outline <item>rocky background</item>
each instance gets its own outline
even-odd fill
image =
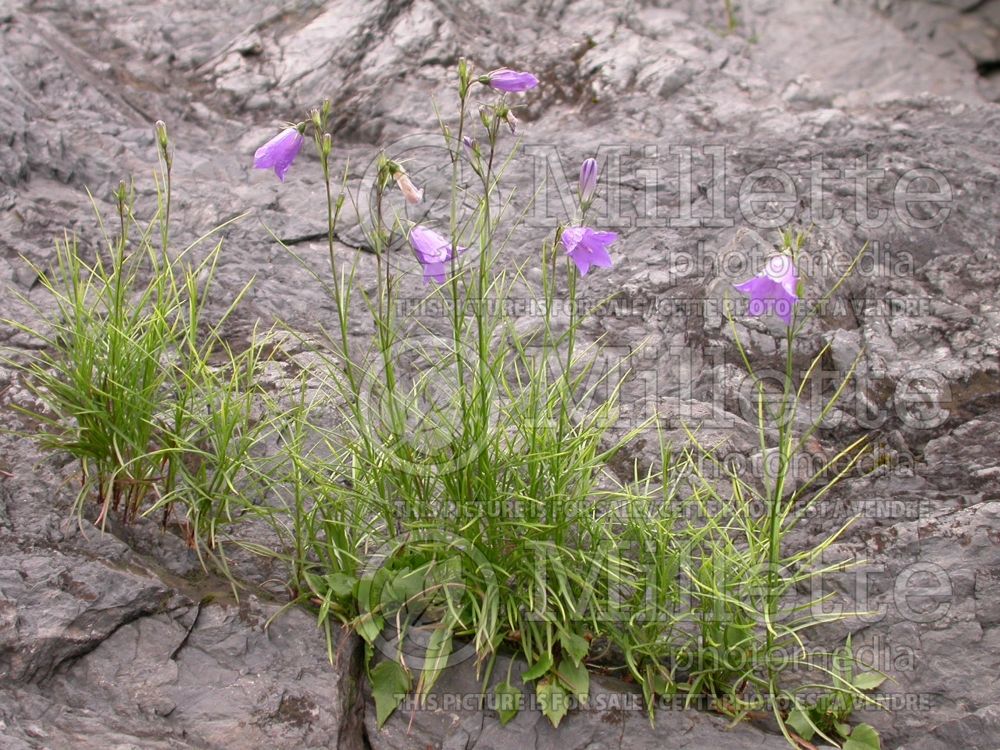
[[[587,336],[607,335],[618,351],[647,345],[621,414],[626,423],[658,409],[678,432],[683,419],[752,469],[756,449],[743,394],[747,380],[720,310],[729,284],[755,272],[782,228],[812,229],[804,271],[813,290],[825,288],[866,241],[870,255],[799,342],[803,363],[831,341],[824,365],[828,385],[863,351],[857,382],[811,452],[824,457],[858,434],[870,434],[881,456],[866,475],[850,478],[799,526],[791,543],[807,545],[858,513],[859,519],[832,553],[862,563],[830,584],[839,606],[868,612],[821,633],[835,647],[849,631],[870,661],[891,675],[892,713],[864,712],[891,749],[1000,747],[1000,404],[997,222],[1000,134],[1000,0],[749,0],[738,4],[732,29],[722,1],[631,2],[251,1],[10,0],[0,4],[0,271],[4,317],[31,320],[15,292],[43,301],[38,281],[19,255],[45,268],[63,231],[76,232],[85,248],[100,242],[86,187],[104,211],[119,180],[134,174],[142,206],[152,203],[153,121],[167,121],[175,150],[175,234],[179,242],[249,210],[227,235],[218,279],[225,294],[257,279],[229,334],[244,341],[255,321],[279,318],[307,331],[332,318],[332,308],[308,274],[269,238],[265,224],[323,268],[321,184],[315,159],[304,152],[284,183],[251,168],[253,151],[285,120],[299,120],[325,97],[333,102],[339,163],[347,164],[362,210],[377,146],[403,159],[428,196],[413,218],[439,219],[442,151],[424,136],[452,110],[455,63],[466,55],[481,72],[503,65],[536,72],[542,85],[517,101],[525,152],[510,170],[519,197],[543,187],[525,225],[505,251],[513,262],[527,261],[562,213],[580,159],[597,154],[604,164],[597,224],[620,231],[613,270],[587,276],[587,296],[621,292],[614,309],[588,324]],[[333,665],[308,613],[285,612],[264,628],[281,603],[271,570],[246,568],[253,586],[235,602],[225,584],[203,573],[181,540],[149,523],[104,534],[70,516],[75,468],[5,432],[0,447],[0,748],[424,748],[783,747],[783,740],[750,725],[731,732],[714,716],[666,711],[653,729],[638,710],[610,709],[571,715],[556,734],[531,711],[501,732],[493,715],[461,706],[397,716],[380,732],[362,690],[355,639],[340,636]],[[758,366],[774,366],[781,329],[765,318],[736,326]],[[25,390],[10,368],[0,364],[3,427],[26,429],[10,405],[24,404]],[[8,358],[35,344],[5,325],[0,338]],[[441,682],[441,692],[476,691],[460,668]],[[364,252],[360,239],[345,226],[343,253]],[[654,444],[639,440],[630,458],[650,459]],[[418,270],[406,250],[397,254],[399,269]],[[359,283],[371,284],[372,265],[365,256]]]

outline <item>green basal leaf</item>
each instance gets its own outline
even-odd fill
[[[787,720],[787,724],[801,737],[807,741],[811,740],[815,732],[814,728],[807,713],[801,709],[797,708],[791,711]]]
[[[876,730],[868,724],[860,724],[855,727],[843,745],[841,750],[881,750],[880,739]]]
[[[379,636],[384,626],[384,620],[381,616],[370,613],[363,613],[354,623],[356,632],[369,644],[372,644]]]
[[[565,690],[557,683],[547,679],[540,682],[536,688],[536,695],[542,712],[551,722],[553,726],[557,727],[568,711],[569,697]]]
[[[725,629],[725,644],[729,649],[740,647],[746,644],[747,640],[746,630],[742,627],[732,624],[728,624]]]
[[[573,661],[575,665],[579,666],[588,654],[590,646],[587,640],[581,636],[576,634],[563,631],[560,635],[560,643],[562,644],[563,650]]]
[[[339,599],[347,599],[354,596],[357,579],[341,572],[336,572],[327,575],[326,580],[328,590],[334,594]]]
[[[526,682],[537,679],[548,673],[552,668],[554,663],[551,654],[545,653],[525,672],[521,675],[521,679]]]
[[[422,700],[432,688],[445,668],[452,651],[452,624],[448,622],[437,627],[431,634],[425,654],[424,666],[420,676],[416,690],[417,697]]]
[[[583,664],[575,664],[569,659],[562,659],[556,671],[556,675],[562,683],[577,700],[581,702],[586,701],[589,695],[589,686],[590,678],[589,673]]]
[[[887,678],[886,675],[873,671],[868,671],[857,674],[853,679],[853,684],[858,690],[865,691],[870,691],[875,689],[884,683]]]
[[[426,569],[422,568],[412,569],[407,568],[398,572],[387,584],[383,593],[384,601],[404,605],[417,596],[426,589]]]
[[[494,693],[496,701],[496,708],[498,712],[501,725],[505,725],[515,718],[523,706],[523,695],[520,689],[506,681],[498,684],[494,689]]]
[[[373,697],[376,704],[377,723],[380,728],[403,700],[410,689],[410,677],[400,664],[392,660],[380,662],[370,673]]]
[[[652,665],[647,665],[645,671],[645,679],[640,680],[643,693],[644,704],[647,708],[651,722],[653,720],[655,705],[655,674],[654,676]]]

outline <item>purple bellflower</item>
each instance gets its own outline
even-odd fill
[[[592,158],[588,158],[581,165],[579,181],[579,195],[581,205],[586,206],[590,204],[593,198],[596,188],[598,176],[598,166],[596,160]]]
[[[613,265],[607,250],[608,246],[617,240],[617,234],[613,232],[598,231],[588,227],[566,227],[562,233],[562,242],[567,253],[574,262],[579,270],[581,276],[585,276],[592,266],[609,268]]]
[[[272,168],[279,180],[283,182],[286,173],[298,154],[304,142],[304,137],[297,126],[290,126],[275,136],[256,151],[254,157],[254,167],[260,169],[267,169]]]
[[[503,67],[479,78],[481,82],[497,90],[508,93],[519,93],[534,88],[538,85],[538,80],[532,73],[511,70]]]
[[[415,255],[422,266],[425,284],[432,279],[439,284],[444,284],[449,263],[452,259],[452,242],[435,231],[416,224],[410,230],[409,239]],[[466,248],[458,246],[458,253],[464,252]]]
[[[797,294],[798,276],[792,257],[786,254],[780,254],[769,258],[763,271],[747,281],[733,286],[737,291],[750,295],[748,314],[752,316],[758,316],[767,312],[774,312],[787,326],[791,325],[794,306],[799,299]]]

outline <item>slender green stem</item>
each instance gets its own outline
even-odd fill
[[[788,455],[791,449],[793,424],[792,403],[796,395],[793,379],[793,349],[794,333],[790,325],[786,335],[786,355],[784,388],[778,418],[779,441],[778,446],[778,465],[774,479],[774,485],[769,504],[768,527],[768,569],[767,624],[766,645],[770,670],[770,656],[774,643],[774,624],[779,596],[779,588],[780,578],[778,569],[780,561],[782,502],[787,475],[792,463],[792,456]],[[766,461],[766,456],[761,458]]]
[[[458,209],[460,194],[461,162],[467,110],[468,91],[463,85],[460,92],[457,135],[454,141],[448,144],[452,158],[452,172],[450,204],[449,238],[451,242],[450,275],[448,286],[451,305],[452,344],[454,351],[459,410],[462,419],[461,434],[456,444],[452,446],[453,452],[463,452],[467,449],[470,435],[476,427],[469,422],[471,416],[468,406],[465,373],[465,357],[463,345],[465,317],[464,306],[461,302],[458,253],[459,241],[459,226]],[[464,515],[473,494],[471,477],[468,471],[462,471],[457,478],[464,489],[455,500],[460,513]]]

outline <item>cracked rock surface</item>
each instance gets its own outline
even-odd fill
[[[0,533],[3,545],[0,561],[0,734],[4,748],[230,748],[243,747],[362,749],[359,693],[360,665],[356,639],[343,633],[332,665],[327,658],[326,642],[309,615],[295,609],[264,628],[279,606],[245,594],[238,604],[221,581],[176,578],[109,533],[104,534],[86,521],[59,524],[57,544],[19,531],[18,516],[31,510],[9,498],[5,505],[14,518],[12,528]],[[186,554],[179,538],[174,553]]]
[[[883,687],[895,710],[860,716],[880,729],[884,747],[927,750],[1000,747],[1000,448],[1000,261],[997,186],[1000,182],[999,0],[746,0],[730,34],[723,2],[574,0],[481,3],[440,0],[238,0],[129,3],[122,0],[0,0],[0,279],[4,317],[37,322],[15,292],[42,303],[40,284],[20,256],[47,268],[64,231],[75,232],[85,252],[101,242],[87,192],[106,215],[118,180],[134,175],[141,208],[153,206],[154,121],[167,121],[175,151],[174,239],[180,244],[250,209],[227,232],[218,274],[220,310],[253,275],[257,280],[226,332],[235,346],[278,317],[309,332],[333,319],[333,307],[309,274],[270,239],[265,224],[322,273],[324,220],[317,160],[304,152],[283,183],[251,168],[251,154],[286,120],[301,119],[325,97],[333,101],[338,169],[350,163],[352,185],[364,184],[379,146],[401,158],[428,198],[407,217],[433,223],[446,216],[444,153],[433,138],[436,104],[448,116],[458,58],[467,55],[479,71],[504,66],[535,71],[542,85],[517,101],[525,151],[508,170],[517,196],[533,195],[546,169],[549,181],[506,250],[512,264],[528,260],[565,210],[580,159],[598,154],[604,166],[596,223],[620,233],[613,270],[587,277],[589,299],[619,292],[618,307],[585,325],[584,340],[605,336],[615,353],[646,344],[639,374],[626,385],[621,418],[632,425],[658,409],[669,435],[681,438],[683,421],[734,457],[759,460],[744,368],[721,310],[730,283],[747,278],[777,242],[777,227],[813,228],[803,276],[825,289],[866,242],[868,258],[800,337],[795,357],[804,365],[829,342],[822,368],[829,379],[846,372],[860,352],[856,380],[810,450],[828,458],[857,435],[868,434],[882,457],[864,476],[852,476],[804,519],[788,541],[802,547],[860,515],[830,555],[857,558],[857,571],[827,580],[833,606],[868,612],[816,632],[820,645],[836,648],[848,633],[893,680]],[[573,713],[556,732],[529,711],[502,732],[493,716],[470,710],[401,713],[379,731],[363,695],[357,643],[339,636],[333,665],[309,613],[289,610],[264,627],[283,602],[265,585],[282,571],[242,559],[239,570],[254,586],[236,603],[176,537],[149,525],[103,533],[71,513],[77,469],[4,431],[0,453],[0,746],[15,748],[425,748],[780,747],[781,739],[749,724],[730,732],[713,716],[665,711],[653,729],[641,711]],[[756,368],[774,367],[782,347],[781,327],[766,318],[736,320]],[[19,378],[0,360],[0,427],[30,429],[12,406],[31,407]],[[347,226],[340,252],[361,254],[358,284],[374,286],[374,262]],[[6,324],[0,330],[5,358],[39,345]],[[438,683],[443,693],[474,689],[460,665]],[[650,462],[656,453],[655,435],[646,435],[622,458]],[[404,247],[392,261],[416,277],[417,264]],[[421,295],[420,278],[410,278],[403,293]],[[350,333],[367,333],[359,315]]]

